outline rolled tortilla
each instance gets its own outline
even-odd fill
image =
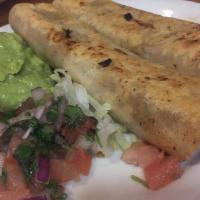
[[[181,75],[175,70],[167,70],[162,66],[150,63],[135,56],[130,57],[124,52],[109,45],[103,40],[101,40],[97,33],[91,34],[84,27],[80,28],[79,23],[73,26],[69,19],[61,17],[58,12],[49,4],[20,4],[13,7],[10,13],[9,20],[13,29],[23,37],[35,50],[40,56],[46,59],[54,66],[64,68],[72,76],[73,80],[80,83],[87,88],[88,92],[95,98],[102,103],[108,102],[112,107],[112,116],[140,137],[162,149],[170,153],[176,154],[185,160],[195,150],[200,143],[200,81],[198,78]]]
[[[196,75],[200,75],[200,25],[193,23],[175,19],[160,16],[136,9],[120,5],[115,3],[110,0],[54,0],[54,5],[64,12],[69,12],[79,19],[95,28],[98,32],[102,34],[118,45],[129,50],[146,59],[148,59],[154,62],[159,63],[178,70],[183,73]]]

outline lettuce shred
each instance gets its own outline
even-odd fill
[[[121,125],[113,120],[109,114],[109,112],[111,109],[111,105],[105,102],[102,106],[98,101],[89,95],[86,90],[83,86],[77,83],[73,82],[71,77],[65,70],[61,69],[57,69],[51,77],[56,83],[54,90],[55,97],[64,96],[68,99],[68,103],[72,105],[78,105],[86,115],[95,117],[98,121],[97,128],[97,132],[101,145],[96,144],[94,148],[96,152],[102,151],[106,156],[111,155],[114,150],[123,150],[127,148],[134,142],[138,140],[134,134],[128,133],[126,128]]]

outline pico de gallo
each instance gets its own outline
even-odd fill
[[[91,165],[91,152],[89,148],[85,149],[80,146],[78,142],[81,138],[91,143],[98,142],[96,130],[97,121],[94,117],[86,116],[78,106],[74,105],[69,105],[67,99],[62,96],[55,98],[48,94],[42,88],[36,88],[33,97],[28,99],[18,108],[10,112],[1,113],[0,119],[1,121],[0,127],[1,131],[0,146],[0,171],[0,199],[8,200],[13,198],[17,200],[44,200],[48,199],[55,200],[65,200],[67,196],[61,183],[74,179],[79,179],[80,175],[88,176]]]

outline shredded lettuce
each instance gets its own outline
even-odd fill
[[[98,121],[97,128],[97,132],[101,145],[96,144],[94,148],[96,152],[101,151],[107,156],[111,155],[114,150],[123,150],[127,148],[134,142],[138,140],[134,134],[127,133],[127,129],[113,120],[109,114],[110,109],[111,111],[111,106],[108,102],[101,105],[98,101],[89,95],[86,90],[83,86],[77,83],[73,83],[71,77],[65,70],[61,69],[57,69],[51,77],[57,84],[55,86],[54,93],[55,97],[64,96],[68,99],[68,103],[71,105],[78,105],[86,115],[95,117]]]
[[[71,105],[77,105],[77,100],[75,92],[75,90],[74,86],[72,82],[71,76],[65,72],[65,71],[61,69],[57,69],[53,75],[51,75],[51,78],[58,83],[55,85],[54,94],[56,98],[60,96],[64,96],[68,99],[68,103]],[[60,74],[64,75],[62,76],[64,77],[60,77]]]
[[[108,141],[109,147],[110,145],[112,149],[117,150],[124,150],[128,148],[131,144],[138,141],[137,137],[134,134],[128,133],[124,131],[117,130],[117,131],[109,136]]]
[[[111,105],[109,103],[105,103],[102,105],[92,97],[90,95],[89,98],[90,106],[92,106],[93,110],[94,108],[93,112],[90,113],[93,114],[95,118],[99,119],[100,120],[106,116],[111,109]]]

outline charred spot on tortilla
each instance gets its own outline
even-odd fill
[[[144,77],[147,81],[148,80],[152,79],[148,76]]]
[[[105,60],[98,63],[100,65],[103,67],[107,67],[112,63],[112,59],[109,58]]]
[[[133,15],[131,13],[127,13],[123,15],[123,16],[126,21],[130,21],[133,20]]]
[[[159,76],[157,77],[159,81],[164,81],[168,80],[168,78],[164,76]]]
[[[59,72],[57,72],[60,78],[64,78],[65,76],[63,73],[58,71]],[[66,72],[67,74],[67,71]]]
[[[85,6],[85,2],[80,2],[80,6]]]
[[[65,38],[71,38],[71,33],[73,32],[69,29],[63,29],[65,36]]]

